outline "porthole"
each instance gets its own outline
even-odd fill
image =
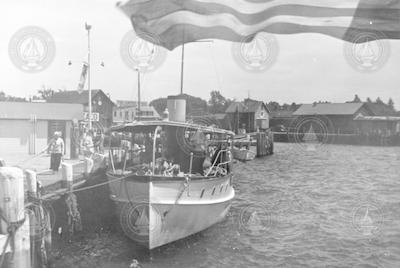
[[[203,197],[205,190],[206,189],[202,189],[200,197],[201,199]]]
[[[221,185],[220,189],[220,193],[221,193],[223,189],[223,185]]]
[[[214,195],[216,188],[214,186],[212,193],[212,195]]]

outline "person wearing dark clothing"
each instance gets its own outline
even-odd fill
[[[64,152],[64,142],[62,138],[61,137],[61,133],[59,132],[55,132],[53,141],[50,145],[50,151],[51,155],[50,162],[50,168],[53,172],[53,173],[58,171],[60,166],[62,156]]]

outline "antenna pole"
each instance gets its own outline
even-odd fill
[[[137,68],[138,79],[137,77],[138,85],[138,110],[137,121],[140,121],[141,115],[141,92],[140,94],[141,89],[140,72],[139,68],[138,70]]]
[[[89,130],[93,129],[92,128],[92,95],[90,81],[91,75],[91,71],[90,52],[90,34],[91,26],[86,23],[85,24],[85,29],[87,30],[88,46],[87,56],[88,58],[88,106],[89,124]]]

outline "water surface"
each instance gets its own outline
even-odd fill
[[[95,263],[96,267],[129,267],[134,258],[140,263],[131,267],[284,267],[385,267],[396,268],[400,267],[400,147],[366,147],[331,145],[317,148],[298,147],[294,144],[276,143],[274,155],[244,164],[240,163],[235,165],[235,178],[234,185],[236,194],[230,213],[225,221],[189,238],[158,248],[149,253],[133,250],[132,243],[119,233],[111,233],[105,238],[95,238],[87,243],[95,244],[103,250],[101,256],[88,257],[86,262],[79,261],[70,263],[77,267],[90,267]]]

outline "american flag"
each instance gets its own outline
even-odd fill
[[[155,39],[148,36],[156,37],[161,45],[171,50],[183,43],[204,39],[220,39],[238,42],[244,40],[248,41],[259,32],[266,32],[280,34],[304,33],[308,32],[325,34],[354,43],[367,41],[355,38],[361,33],[374,33],[375,39],[400,39],[400,0],[130,0],[122,4],[118,4],[119,8],[131,19],[135,31],[143,38],[154,43]]]

